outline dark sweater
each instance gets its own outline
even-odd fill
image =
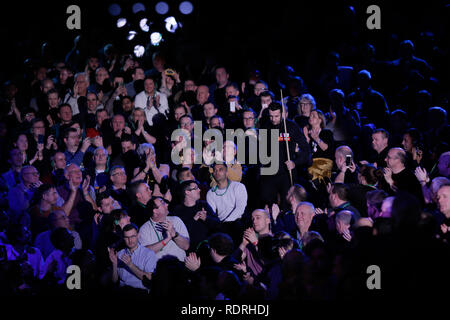
[[[217,231],[220,222],[218,218],[216,213],[214,212],[206,201],[199,200],[194,206],[190,207],[185,206],[184,204],[180,204],[173,209],[172,215],[177,216],[182,219],[189,233],[190,241],[190,251],[195,251],[195,250],[200,242],[208,238],[209,235]],[[199,219],[196,221],[193,219],[197,212],[201,211],[203,207],[207,213],[206,221]]]

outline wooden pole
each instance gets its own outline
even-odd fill
[[[287,136],[286,116],[286,111],[285,109],[283,95],[282,90],[280,90],[281,94],[282,111],[282,115],[284,124],[284,139],[286,143],[287,155],[288,161],[292,161],[290,160],[289,143]],[[288,168],[289,172],[291,186],[293,186],[293,183],[292,170]]]

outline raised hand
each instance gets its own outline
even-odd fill
[[[279,215],[280,211],[280,208],[279,207],[275,202],[272,206],[272,216],[274,221],[276,220]]]
[[[82,145],[80,150],[83,152],[87,152],[86,151],[89,147],[91,145],[91,141],[89,137],[87,137],[83,140]]]
[[[253,228],[248,228],[248,229],[244,231],[244,238],[246,238],[248,242],[253,243],[258,242],[258,239],[256,233]]]
[[[244,273],[248,272],[247,271],[247,268],[245,263],[243,262],[239,264],[235,264],[233,265],[234,269],[241,271]]]
[[[192,271],[195,271],[199,269],[201,265],[201,261],[199,257],[194,253],[190,253],[185,259],[185,264],[186,268]]]
[[[423,185],[427,183],[429,180],[428,174],[425,168],[417,167],[414,173],[419,182]]]
[[[83,195],[84,194],[88,194],[90,185],[90,177],[91,176],[87,175],[82,184]]]
[[[283,247],[279,247],[278,250],[279,255],[282,260],[283,258],[287,252],[287,250]]]
[[[118,263],[118,255],[116,251],[115,250],[115,249],[107,247],[109,248],[107,248],[109,255],[110,261],[111,261],[113,265],[117,265]]]
[[[389,185],[392,185],[394,183],[392,177],[392,170],[389,168],[384,168],[384,177],[386,181]]]
[[[127,254],[123,254],[120,259],[121,259],[122,263],[123,262],[128,266],[130,266],[132,263],[131,256]]]
[[[344,230],[342,235],[345,240],[349,242],[351,241],[352,237],[349,230],[347,229],[345,230]]]

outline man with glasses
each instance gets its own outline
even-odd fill
[[[401,148],[391,148],[388,153],[385,159],[387,167],[383,169],[384,177],[384,181],[382,181],[382,188],[390,194],[396,193],[400,191],[404,191],[408,192],[416,197],[421,201],[423,201],[423,195],[421,186],[419,182],[412,171],[406,167],[406,152]]]
[[[131,200],[127,192],[127,175],[124,167],[120,166],[115,166],[111,168],[110,175],[110,179],[112,183],[107,190],[111,194],[112,198],[116,200],[120,203],[126,208],[130,208],[131,204]]]
[[[179,217],[175,216],[168,216],[169,213],[168,204],[162,197],[154,197],[149,201],[148,205],[151,211],[151,218],[139,229],[139,243],[154,251],[158,260],[164,256],[169,255],[173,255],[183,262],[186,256],[186,252],[190,246],[189,234],[185,225]]]
[[[22,217],[24,215],[24,211],[28,209],[31,201],[37,188],[43,184],[39,179],[39,173],[37,169],[33,166],[24,166],[21,171],[20,177],[22,182],[17,185],[11,189],[8,194],[9,208],[10,215],[13,221],[19,221]]]
[[[123,236],[126,248],[117,252],[112,248],[108,248],[109,255],[113,268],[112,279],[115,284],[120,280],[119,285],[121,287],[129,287],[137,289],[148,290],[143,284],[144,277],[151,279],[152,275],[156,267],[157,259],[154,252],[141,245],[138,241],[138,227],[133,224],[129,224],[123,227]],[[129,292],[133,292],[140,293],[134,290]]]
[[[198,182],[194,180],[190,180],[186,181],[183,181],[180,186],[180,190],[182,198],[182,203],[175,207],[172,215],[180,217],[185,224],[190,236],[190,243],[191,243],[189,251],[194,252],[199,244],[206,239],[212,234],[217,231],[220,223],[216,213],[214,212],[206,201],[200,200],[200,195],[201,191]]]

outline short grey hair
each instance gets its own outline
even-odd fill
[[[143,143],[142,145],[141,143],[137,150],[137,154],[138,152],[139,156],[141,156],[145,155],[146,150],[151,149],[155,154],[155,149],[153,145],[154,144],[148,143]]]
[[[300,97],[299,101],[299,105],[300,105],[300,101],[303,99],[305,99],[309,101],[312,105],[311,111],[312,109],[316,109],[316,102],[314,98],[311,94],[305,93],[307,94],[302,94]]]

